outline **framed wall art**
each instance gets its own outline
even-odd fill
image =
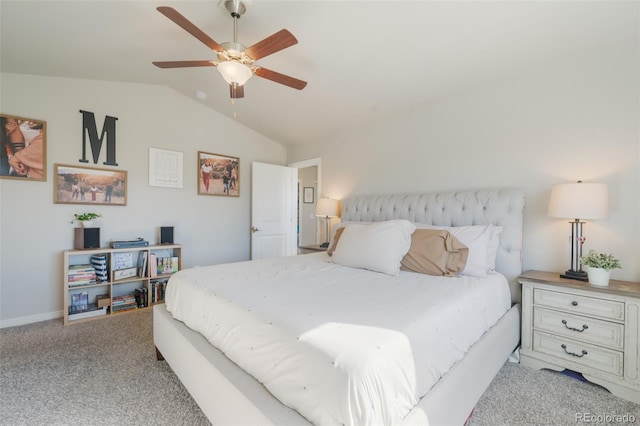
[[[125,206],[127,202],[127,172],[125,171],[64,165],[56,164],[54,172],[54,203],[61,204],[76,204],[109,205]]]
[[[239,158],[222,155],[198,151],[198,165],[197,169],[198,175],[198,195],[212,195],[238,197],[240,192],[240,168]]]
[[[149,186],[173,188],[183,188],[183,152],[161,149],[149,147]]]
[[[304,187],[303,190],[303,203],[314,203],[314,188],[312,187]]]
[[[0,152],[0,178],[19,179],[37,181],[46,181],[46,122],[28,118],[0,114],[1,133]]]

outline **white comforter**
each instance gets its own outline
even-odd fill
[[[174,317],[200,333],[238,365],[257,379],[284,404],[296,410],[314,424],[380,425],[398,423],[452,365],[463,357],[466,350],[510,308],[510,297],[507,280],[496,272],[483,279],[471,277],[436,277],[401,271],[398,277],[332,264],[325,252],[307,255],[186,269],[174,274],[167,288],[166,305]]]

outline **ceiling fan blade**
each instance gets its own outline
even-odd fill
[[[305,89],[307,82],[273,71],[265,68],[260,67],[255,70],[255,75],[292,88],[299,90]]]
[[[244,85],[238,85],[233,83],[229,85],[230,91],[230,97],[231,99],[244,98]]]
[[[282,29],[276,33],[256,43],[245,50],[245,53],[250,57],[255,60],[265,57],[283,49],[287,48],[298,43],[297,39],[286,29]]]
[[[216,42],[181,14],[171,7],[162,6],[157,8],[157,10],[203,43],[211,49],[217,52],[221,52],[225,49]]]
[[[188,61],[156,61],[151,63],[160,68],[173,68],[194,67],[217,66],[216,62],[208,60],[192,60]]]

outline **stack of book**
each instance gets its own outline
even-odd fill
[[[107,282],[108,280],[107,255],[103,254],[91,255],[91,264],[93,265],[96,275],[97,279],[103,282]]]
[[[151,302],[156,303],[164,300],[167,282],[167,280],[151,280],[150,285],[151,283]]]
[[[68,283],[69,287],[72,287],[84,285],[96,284],[96,272],[94,268],[91,264],[80,264],[69,266],[68,275]]]
[[[136,299],[134,294],[130,294],[126,295],[113,297],[112,302],[112,308],[113,312],[120,312],[131,309],[137,309]]]
[[[135,297],[136,303],[138,308],[141,308],[148,307],[148,292],[147,288],[138,288],[136,289],[135,290]]]

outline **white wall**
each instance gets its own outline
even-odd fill
[[[640,281],[640,168],[639,47],[637,38],[627,45],[611,46],[608,51],[590,52],[584,57],[565,58],[563,62],[534,69],[528,74],[507,79],[425,105],[412,112],[340,135],[311,147],[297,147],[288,150],[288,162],[315,157],[322,158],[322,195],[340,199],[360,194],[413,193],[474,188],[503,187],[522,188],[526,193],[526,201],[523,260],[525,269],[563,271],[570,268],[570,226],[566,220],[547,217],[548,199],[552,185],[578,181],[608,183],[610,197],[610,214],[607,220],[589,222],[585,227],[586,244],[584,248],[611,252],[621,260],[624,269],[612,271],[612,278]]]
[[[0,109],[3,113],[47,121],[47,182],[30,182],[0,179],[0,325],[5,326],[62,316],[62,251],[73,247],[73,225],[69,223],[75,213],[94,210],[103,215],[99,222],[102,243],[106,246],[111,239],[142,237],[156,244],[158,226],[175,226],[175,242],[184,244],[184,263],[186,267],[249,259],[250,240],[250,169],[252,161],[285,165],[286,151],[283,146],[256,133],[172,90],[161,86],[31,76],[4,73],[0,75],[2,97]],[[82,152],[82,110],[95,112],[99,132],[105,115],[117,117],[116,136],[118,170],[128,171],[128,206],[96,206],[53,204],[53,164],[88,165],[79,162]],[[240,157],[240,198],[197,195],[197,150]],[[175,189],[148,186],[148,147],[182,151],[184,156],[184,189]],[[89,166],[115,169],[104,165],[106,154],[104,146],[99,162]]]

